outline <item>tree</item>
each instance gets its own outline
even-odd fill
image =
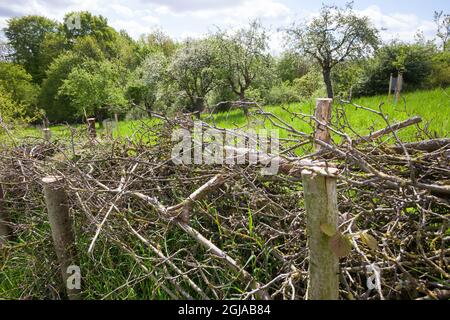
[[[80,65],[73,68],[68,77],[63,82],[59,89],[59,95],[64,95],[70,97],[72,103],[77,109],[79,115],[95,116],[100,122],[110,111],[117,112],[128,103],[125,97],[125,80],[123,77],[124,70],[115,64],[107,60],[100,61],[86,60]]]
[[[352,11],[352,3],[348,3],[344,8],[333,6],[323,6],[318,17],[314,17],[310,23],[303,25],[294,25],[287,30],[288,37],[293,48],[317,61],[321,68],[323,77],[327,90],[327,94],[329,98],[333,98],[333,89],[331,79],[331,73],[333,68],[338,64],[347,60],[356,60],[370,55],[377,47],[379,43],[378,31],[370,23],[368,17],[360,17]]]
[[[213,44],[208,38],[203,40],[189,40],[185,42],[183,46],[176,51],[168,68],[169,77],[175,82],[180,89],[188,98],[190,111],[195,111],[198,118],[205,107],[205,97],[214,88],[217,83],[217,78],[216,76],[218,63]]]
[[[17,105],[21,105],[27,112],[30,116],[34,110],[32,110],[36,105],[36,101],[39,88],[36,84],[32,83],[32,78],[30,74],[26,72],[22,66],[14,63],[6,62],[0,62],[0,87],[3,87],[5,91],[9,94],[11,98]]]
[[[41,108],[45,110],[45,114],[48,119],[53,122],[72,122],[81,118],[77,111],[76,107],[72,102],[69,96],[58,94],[59,89],[63,82],[75,67],[81,64],[83,60],[79,55],[72,51],[61,54],[55,59],[48,68],[46,75],[46,79],[42,82],[41,91],[38,99],[38,103]]]
[[[446,14],[445,15],[443,11],[435,11],[434,14],[434,20],[437,26],[437,37],[441,39],[442,43],[442,51],[446,51],[448,47],[448,43],[450,35],[450,14]]]
[[[266,32],[258,21],[252,21],[248,27],[239,29],[231,35],[220,31],[216,36],[216,43],[221,67],[221,76],[228,84],[234,93],[238,95],[241,101],[245,101],[247,91],[260,73],[264,71],[269,63],[269,56],[266,52],[268,48],[268,37]],[[244,105],[244,113],[248,113],[247,105]]]
[[[306,59],[296,52],[286,51],[281,54],[281,55],[277,60],[276,66],[277,74],[282,81],[288,81],[292,82],[294,79],[299,78],[307,74],[311,68],[311,63]]]
[[[4,124],[8,125],[13,124],[19,122],[28,122],[30,119],[26,116],[26,112],[25,108],[21,105],[15,102],[9,93],[0,85],[0,125],[0,133],[2,130]]]
[[[131,75],[127,90],[127,96],[134,104],[143,104],[147,112],[151,112],[158,98],[158,93],[160,89],[167,77],[167,71],[168,59],[160,52],[158,52],[148,56],[136,70]]]
[[[58,23],[54,21],[41,16],[29,15],[31,16],[15,17],[7,21],[7,26],[4,31],[9,43],[13,49],[12,57],[14,62],[22,64],[27,72],[31,74],[35,83],[40,83],[45,75],[45,71],[40,64],[40,56],[43,42],[47,34],[57,32],[58,27]]]

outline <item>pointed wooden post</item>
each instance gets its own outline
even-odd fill
[[[329,245],[329,237],[321,231],[321,225],[327,225],[332,229],[337,230],[338,211],[337,204],[336,180],[335,176],[339,171],[335,168],[328,168],[314,167],[302,171],[302,177],[306,215],[307,231],[309,255],[309,268],[308,273],[307,296],[307,300],[337,300],[339,291],[339,269],[338,258],[332,251]],[[332,99],[317,99],[316,105],[315,118],[323,124],[316,123],[316,129],[314,134],[314,138],[328,143],[332,140],[328,129],[325,125],[329,125],[331,118],[331,107]],[[320,150],[321,146],[315,143],[315,147],[316,151]]]
[[[309,263],[307,291],[307,300],[337,300],[339,291],[339,263],[338,258],[332,251],[329,245],[330,237],[321,231],[321,225],[327,225],[337,231],[338,210],[337,205],[336,178],[325,175],[319,174],[320,168],[312,168],[312,170],[302,170],[302,176],[306,214],[308,244],[309,254]],[[331,173],[336,174],[338,169],[331,168],[326,169]]]
[[[88,134],[90,139],[95,139],[96,137],[96,131],[95,122],[95,118],[89,118],[87,119],[88,129]]]
[[[57,255],[64,286],[66,289],[69,300],[77,300],[81,299],[81,288],[69,288],[69,267],[76,266],[76,255],[75,240],[72,228],[72,222],[69,215],[67,196],[63,186],[63,180],[61,177],[49,176],[42,179],[46,204],[48,213],[48,218],[50,223],[55,250]]]
[[[51,140],[51,130],[48,128],[44,128],[43,130],[43,134],[44,138],[47,142],[50,142]]]
[[[321,98],[316,100],[315,118],[321,123],[329,125],[330,124],[332,108],[331,110],[332,102],[332,98]],[[316,126],[314,134],[314,138],[328,143],[332,140],[328,129],[325,125],[320,124],[316,122]],[[321,148],[320,144],[314,143],[316,151],[319,151]]]
[[[121,139],[120,138],[120,129],[119,124],[118,115],[116,112],[114,115],[115,122],[115,126],[117,134],[117,138]]]
[[[397,79],[396,89],[395,96],[395,103],[399,103],[398,102],[400,99],[401,93],[403,82],[403,76],[402,72],[399,72]]]
[[[5,209],[3,204],[4,200],[4,195],[2,186],[0,184],[0,248],[1,248],[3,244],[7,241],[10,236],[11,232],[11,228],[9,226],[9,221],[6,210]]]
[[[389,82],[388,101],[389,101],[391,95],[392,89],[392,83],[393,75],[391,72]]]

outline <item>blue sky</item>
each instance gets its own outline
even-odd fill
[[[300,0],[147,0],[0,0],[0,28],[4,27],[9,17],[31,14],[41,14],[61,22],[65,12],[77,10],[88,10],[95,14],[100,14],[106,17],[111,25],[117,29],[125,29],[132,37],[137,39],[140,34],[152,31],[157,28],[163,29],[171,36],[179,40],[189,37],[200,37],[213,30],[218,26],[222,28],[235,28],[244,25],[253,18],[260,18],[264,25],[271,29],[271,40],[270,44],[273,52],[281,52],[283,44],[282,34],[276,30],[295,21],[308,20],[318,12],[322,3],[344,5],[346,0],[320,1]],[[380,33],[384,40],[400,39],[406,41],[412,41],[416,32],[420,29],[429,40],[435,36],[435,26],[433,22],[433,11],[442,10],[450,14],[450,0],[444,0],[377,0],[354,0],[354,7],[358,14],[369,16],[375,26],[384,30]]]

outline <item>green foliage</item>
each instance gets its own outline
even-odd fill
[[[22,66],[17,64],[5,62],[0,62],[0,87],[3,87],[7,93],[8,92],[15,104],[20,105],[26,110],[28,115],[32,116],[35,111],[37,96],[39,88],[36,84],[32,83],[32,78],[30,74],[26,72]]]
[[[450,86],[450,51],[445,51],[435,55],[432,59],[431,72],[429,77],[428,82],[431,87],[442,87],[444,88]]]
[[[42,45],[47,34],[57,32],[58,24],[57,22],[41,16],[29,15],[31,16],[17,17],[12,18],[7,21],[7,26],[4,31],[9,43],[14,50],[12,56],[14,61],[23,65],[26,71],[32,75],[34,82],[39,83],[41,82],[45,74],[45,70],[41,65]]]
[[[283,81],[292,81],[297,78],[301,77],[308,73],[311,68],[311,63],[308,61],[301,55],[295,52],[284,51],[276,63],[276,72],[278,77]]]
[[[78,115],[95,116],[99,121],[112,112],[119,112],[127,103],[125,96],[125,85],[126,81],[123,77],[124,70],[119,66],[112,63],[107,60],[102,61],[86,60],[82,65],[74,67],[59,89],[59,95],[67,96],[71,98],[72,104],[76,107]]]
[[[325,84],[326,84],[328,97],[333,97],[333,90],[331,80],[331,70],[340,63],[351,60],[356,60],[370,55],[380,42],[377,29],[372,26],[368,17],[361,17],[353,11],[351,1],[343,8],[324,5],[321,10],[320,14],[312,19],[310,23],[306,24],[293,25],[287,32],[291,44],[293,49],[310,57],[318,63],[322,69]]]
[[[10,93],[7,92],[6,89],[0,86],[0,123],[4,125],[10,125],[20,123],[24,124],[30,121],[30,118],[26,116],[26,108],[14,101]],[[4,131],[3,130],[3,126],[0,126],[0,132]]]
[[[266,52],[268,48],[268,36],[266,31],[258,21],[252,21],[248,27],[241,28],[232,34],[221,32],[215,35],[215,43],[218,56],[220,63],[219,78],[227,83],[235,94],[238,95],[241,100],[245,100],[245,93],[256,80],[264,74],[267,74],[267,70],[271,62],[270,55]]]
[[[176,51],[168,68],[168,73],[172,81],[174,81],[182,92],[187,98],[189,102],[189,111],[203,111],[205,104],[205,97],[217,84],[217,71],[218,63],[212,42],[207,39],[204,40],[189,40],[180,48]]]
[[[425,81],[430,74],[432,69],[432,57],[435,49],[429,45],[424,45],[419,43],[411,44],[397,42],[393,42],[378,50],[374,59],[367,61],[361,85],[358,90],[358,94],[371,95],[387,92],[389,83],[389,79],[391,72],[395,78],[401,70],[403,73],[403,82],[404,80],[403,90],[413,90],[425,87]]]
[[[68,52],[57,57],[49,67],[46,78],[43,82],[41,91],[39,97],[39,105],[45,110],[46,116],[51,122],[73,122],[81,118],[80,117],[76,107],[71,101],[69,96],[58,94],[59,89],[73,68],[82,62],[82,58],[81,58],[72,52]]]

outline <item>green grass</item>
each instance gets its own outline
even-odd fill
[[[407,119],[413,116],[420,116],[423,120],[420,127],[427,127],[429,131],[432,135],[441,137],[448,136],[450,131],[450,88],[424,91],[418,91],[404,94],[401,101],[395,105],[392,98],[388,102],[386,96],[377,96],[360,98],[353,101],[355,104],[374,109],[378,111],[380,104],[383,112],[388,118],[390,124]],[[297,130],[310,133],[311,126],[297,118],[293,118],[291,114],[287,111],[306,114],[313,114],[315,105],[314,99],[301,103],[295,103],[279,106],[268,106],[264,107],[265,111],[270,112],[292,126]],[[370,133],[371,131],[381,129],[387,126],[385,120],[377,114],[361,109],[357,109],[350,105],[344,105],[348,120],[352,127],[358,134],[363,135]],[[229,112],[219,113],[214,116],[214,121],[219,127],[228,128],[241,127],[247,125],[247,121],[242,111],[235,109]],[[416,131],[414,127],[410,127],[400,131],[399,136],[406,141],[410,141],[414,140]],[[262,124],[251,125],[252,130],[264,127]],[[266,120],[263,125],[268,129],[274,127]],[[280,137],[287,137],[287,132],[280,132]],[[336,122],[336,114],[334,114],[332,121]],[[346,132],[353,135],[350,131]]]
[[[401,102],[394,104],[392,96],[390,101],[387,101],[387,96],[383,95],[355,99],[353,102],[358,105],[378,110],[381,103],[383,112],[387,115],[391,124],[415,116],[421,116],[423,120],[420,126],[427,129],[433,136],[444,137],[449,136],[450,128],[450,88],[419,91],[403,94]],[[308,101],[283,105],[271,105],[263,107],[265,111],[270,112],[291,125],[297,130],[310,133],[311,126],[297,118],[293,118],[287,110],[294,113],[313,114],[315,105],[315,98]],[[354,130],[362,136],[372,131],[386,127],[386,123],[380,116],[362,109],[357,109],[350,105],[345,105],[346,114],[349,122]],[[213,119],[203,116],[204,120],[215,124],[219,127],[229,129],[239,127],[247,127],[247,120],[242,111],[238,109],[213,115]],[[136,138],[140,136],[139,128],[143,126],[150,126],[158,119],[141,119],[143,120],[120,121],[119,130],[122,137]],[[14,131],[15,138],[34,137],[42,137],[42,133],[34,127],[29,127]],[[51,126],[52,136],[57,139],[70,137],[69,126],[64,125]],[[415,140],[416,129],[412,126],[399,132],[399,137],[406,141],[411,141]],[[264,127],[268,129],[274,128],[268,120],[263,123],[252,123],[249,127],[256,130]],[[70,126],[80,130],[86,126],[82,124]],[[280,137],[284,138],[288,136],[288,132],[280,131]],[[105,134],[105,130],[100,128],[98,123],[99,135]],[[332,122],[336,123],[336,113],[334,113]],[[350,135],[354,135],[351,131],[347,131]],[[117,129],[113,135],[117,136]]]

